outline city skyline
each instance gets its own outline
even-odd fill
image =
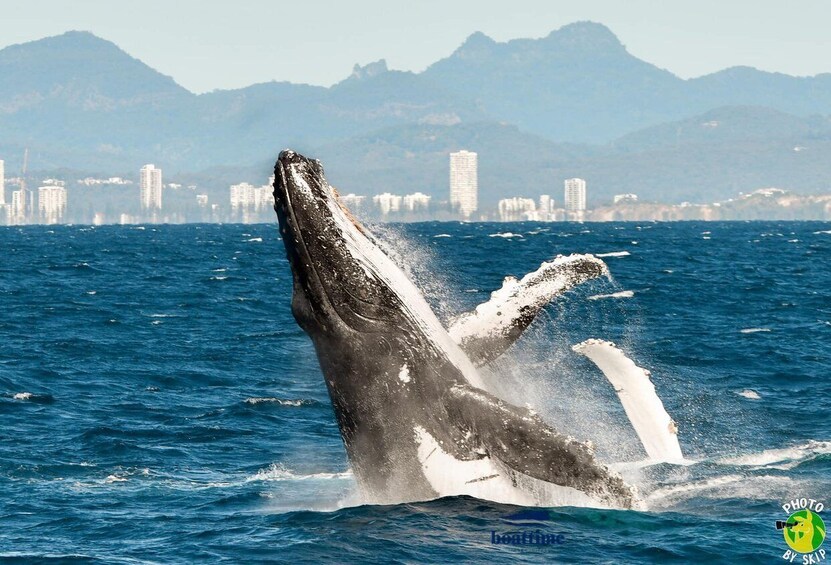
[[[831,195],[801,195],[777,188],[762,188],[709,204],[673,204],[641,200],[636,193],[620,193],[589,208],[587,180],[577,177],[563,179],[563,198],[562,205],[550,194],[542,194],[536,199],[521,195],[504,197],[493,206],[477,206],[479,156],[473,151],[462,150],[448,153],[451,173],[448,179],[448,201],[442,201],[420,191],[398,194],[387,191],[372,195],[343,194],[340,200],[358,216],[370,221],[468,220],[475,211],[475,220],[508,222],[513,221],[651,221],[741,219],[763,219],[768,216],[796,219],[831,219]],[[212,203],[208,194],[176,182],[162,183],[162,169],[149,163],[139,170],[139,190],[140,212],[126,208],[120,211],[93,205],[85,222],[100,225],[111,223],[129,224],[144,223],[225,222],[257,223],[271,221],[273,175],[262,186],[240,181],[227,187],[228,204]],[[10,184],[19,186],[6,205],[0,205],[0,213],[5,210],[6,224],[13,225],[79,222],[78,215],[68,214],[69,191],[64,180],[43,178],[37,191],[27,190],[25,178],[9,178]],[[86,177],[76,180],[77,190],[89,190],[95,187],[131,187],[133,181],[111,175],[104,178]],[[181,208],[168,210],[161,216],[161,194],[164,189],[177,196]],[[197,212],[183,213],[182,202],[191,202],[190,208]],[[554,187],[556,181],[550,178],[549,186]]]

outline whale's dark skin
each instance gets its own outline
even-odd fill
[[[437,493],[424,473],[418,455],[417,427],[431,435],[445,452],[464,462],[490,457],[512,475],[517,474],[582,491],[603,504],[628,508],[636,501],[631,488],[604,466],[597,463],[588,447],[555,431],[530,410],[506,403],[474,385],[478,378],[471,362],[440,326],[414,285],[372,241],[370,234],[338,203],[336,191],[327,183],[320,163],[288,150],[281,152],[275,166],[274,197],[280,230],[293,275],[292,314],[313,341],[354,475],[365,497],[372,502],[387,503],[431,499],[448,493]]]

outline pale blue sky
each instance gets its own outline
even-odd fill
[[[452,52],[471,32],[481,31],[500,41],[521,37],[540,37],[573,21],[590,20],[608,25],[634,55],[687,79],[734,65],[749,65],[766,70],[806,76],[831,71],[831,0],[692,0],[525,0],[489,1],[411,0],[407,2],[372,0],[343,1],[191,0],[3,0],[0,21],[0,47],[53,35],[72,29],[87,30],[112,41],[131,54],[195,92],[237,87],[273,80],[329,85],[345,78],[354,64],[386,58],[391,68],[418,71]]]

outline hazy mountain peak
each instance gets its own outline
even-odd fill
[[[452,56],[464,59],[474,59],[488,56],[492,50],[497,44],[497,42],[482,32],[478,31],[470,35],[463,43],[453,54]]]
[[[371,78],[389,71],[385,58],[377,61],[369,63],[363,66],[357,63],[354,65],[352,74],[350,78],[359,79]]]
[[[624,47],[618,38],[609,28],[602,24],[589,21],[582,21],[569,24],[551,32],[543,41],[560,49],[568,49],[585,51],[590,50],[617,51],[625,51]]]
[[[0,100],[5,96],[43,97],[68,96],[76,103],[87,107],[91,104],[88,92],[110,99],[132,99],[136,96],[166,94],[190,94],[171,78],[160,73],[125,52],[115,44],[86,31],[69,31],[60,35],[48,37],[34,41],[10,46],[0,50]]]

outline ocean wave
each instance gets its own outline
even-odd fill
[[[787,470],[794,468],[800,464],[823,455],[831,454],[831,441],[810,440],[805,443],[791,447],[770,449],[757,453],[719,459],[717,463],[729,465],[753,467],[759,467]]]
[[[730,474],[706,479],[702,480],[662,487],[657,489],[646,496],[647,505],[650,507],[656,503],[662,502],[666,499],[685,497],[705,491],[719,489],[725,485],[729,485],[746,480],[745,475],[735,474]]]
[[[519,234],[511,232],[501,232],[499,233],[489,234],[489,237],[514,238],[523,238],[522,234]]]
[[[288,406],[295,407],[316,404],[316,401],[309,399],[282,399],[274,397],[249,397],[244,400],[244,403],[252,405],[265,404],[277,404],[283,406]]]
[[[742,334],[765,333],[773,331],[769,328],[765,328],[755,327],[753,328],[746,328],[739,330]]]
[[[264,238],[260,237],[254,237],[249,239],[245,240],[248,242],[262,242]]]
[[[439,234],[432,236],[435,238],[451,238],[452,236],[452,235],[444,233],[440,234]]]
[[[44,404],[54,402],[54,397],[50,394],[40,394],[24,391],[25,392],[12,393],[8,393],[4,395],[6,397],[16,401],[20,401],[38,403]]]
[[[351,470],[337,473],[325,472],[306,474],[297,474],[287,468],[281,464],[273,463],[268,467],[259,471],[255,474],[246,478],[245,482],[265,482],[307,480],[341,480],[350,479],[354,476]]]
[[[616,252],[611,252],[595,254],[595,256],[599,258],[614,257],[623,257],[632,255],[627,251],[614,251]]]
[[[815,481],[803,480],[795,480],[789,476],[763,474],[750,477],[739,473],[713,477],[695,481],[661,487],[645,496],[646,507],[652,511],[675,511],[684,506],[686,511],[692,511],[696,508],[708,514],[713,512],[713,503],[708,501],[729,501],[733,505],[738,500],[770,502],[784,500],[795,492],[814,492],[817,488]]]
[[[616,292],[615,293],[594,295],[587,298],[590,300],[595,300],[613,298],[632,298],[634,295],[634,291],[628,290]]]
[[[761,398],[758,392],[751,389],[745,389],[740,391],[736,391],[736,394],[747,399],[754,400],[760,400]]]
[[[831,234],[831,230],[820,230],[822,231],[818,231],[812,232],[816,235],[823,234]]]

